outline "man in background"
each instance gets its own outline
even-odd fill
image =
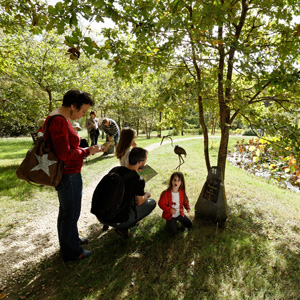
[[[117,124],[114,120],[108,118],[104,118],[102,121],[101,128],[102,128],[106,135],[106,141],[112,141],[112,139],[115,143],[115,147],[118,144],[119,136],[120,133],[119,128]]]

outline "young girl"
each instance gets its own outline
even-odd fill
[[[178,228],[177,227],[177,221],[179,221],[187,228],[192,228],[192,223],[190,219],[184,214],[184,207],[189,214],[190,208],[189,204],[188,199],[185,192],[185,186],[184,177],[181,172],[174,172],[171,176],[169,183],[168,189],[162,192],[158,203],[159,207],[163,210],[162,217],[167,220],[167,226],[170,232],[173,234],[177,233]]]
[[[131,148],[136,147],[135,138],[136,140],[136,132],[134,129],[127,127],[128,128],[123,128],[120,135],[120,139],[117,145],[115,152],[115,156],[119,159],[121,167],[122,166],[128,166],[128,159]]]

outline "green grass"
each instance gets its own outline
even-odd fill
[[[79,262],[64,264],[57,253],[21,274],[10,287],[11,299],[77,299],[85,300],[94,299],[228,299],[299,299],[300,290],[299,267],[300,224],[299,220],[300,204],[300,195],[280,188],[228,164],[226,172],[225,184],[228,206],[228,217],[226,228],[222,230],[204,221],[194,219],[194,207],[206,178],[206,170],[203,153],[203,141],[198,139],[178,142],[188,153],[181,170],[185,175],[187,190],[192,209],[190,215],[194,222],[194,228],[190,231],[181,232],[175,237],[170,237],[165,228],[165,222],[161,217],[161,210],[157,207],[153,213],[141,222],[139,226],[131,229],[131,239],[123,240],[111,230],[102,234],[100,224],[95,223],[90,227],[89,236],[91,243],[87,248],[94,250],[91,258]],[[146,183],[146,189],[151,190],[153,198],[157,200],[162,190],[166,188],[168,179],[178,164],[178,160],[170,144],[163,144],[149,153],[148,162],[159,174]],[[52,189],[31,187],[22,201],[16,196],[13,185],[1,195],[0,213],[2,223],[3,209],[7,209],[7,214],[14,215],[13,210],[5,208],[8,202],[13,201],[16,210],[26,202],[35,203],[32,210],[26,206],[22,209],[28,214],[35,214],[34,207],[42,206],[56,196]],[[102,159],[95,155],[89,159],[82,172],[85,185],[118,162],[115,158]],[[212,165],[216,165],[217,155],[218,139],[214,139],[211,148]],[[139,138],[137,142],[140,147],[161,141],[157,138],[149,139]],[[231,138],[230,143],[234,145],[237,138]],[[24,185],[16,179],[15,184]],[[2,197],[7,197],[7,201],[2,202]],[[5,231],[7,235],[13,227]],[[40,200],[35,199],[38,192]],[[28,143],[22,140],[19,144]],[[2,150],[0,153],[2,165]]]

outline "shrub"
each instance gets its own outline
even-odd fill
[[[251,129],[247,129],[249,130],[245,130],[243,134],[245,136],[256,136],[256,133]]]

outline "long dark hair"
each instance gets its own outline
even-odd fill
[[[180,189],[184,191],[185,194],[185,183],[184,176],[182,172],[174,172],[171,176],[169,181],[168,188],[170,190],[172,190],[172,180],[173,180],[176,175],[181,181]]]
[[[127,127],[125,128],[123,128],[120,135],[120,139],[117,145],[115,152],[115,156],[119,159],[121,159],[125,154],[132,144],[133,139],[136,137],[136,132],[134,129]]]

